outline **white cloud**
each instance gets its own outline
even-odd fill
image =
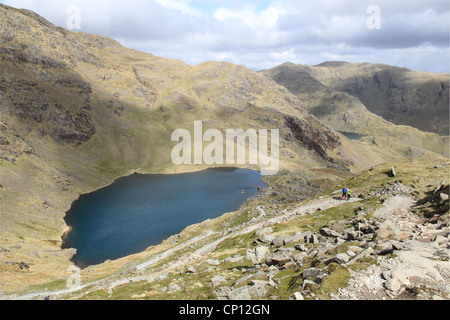
[[[180,11],[184,14],[196,16],[200,15],[199,11],[190,6],[190,0],[155,0],[155,2],[159,4],[161,6],[168,9],[172,9]]]
[[[271,0],[254,1],[250,0],[113,0],[0,0],[4,4],[33,10],[55,24],[66,27],[68,17],[67,8],[73,5],[81,6],[81,31],[100,34],[113,37],[125,45],[143,51],[166,57],[180,59],[190,64],[211,60],[222,60],[245,65],[255,70],[272,67],[286,61],[308,64],[318,64],[327,60],[343,60],[351,62],[377,62],[407,67],[416,70],[449,72],[449,4],[447,0],[419,0],[415,1],[393,0]],[[374,3],[381,8],[381,30],[368,30],[366,22],[368,17],[367,8]]]
[[[278,21],[279,17],[286,14],[286,10],[279,8],[271,6],[261,11],[257,11],[256,7],[250,6],[245,7],[237,10],[224,7],[218,8],[214,13],[214,18],[220,21],[225,22],[230,19],[233,24],[233,20],[237,20],[241,22],[245,25],[258,32],[265,31],[265,32],[274,30]]]

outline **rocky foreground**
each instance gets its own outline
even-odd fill
[[[386,168],[382,167],[358,176],[350,178],[346,183],[359,183],[361,187],[353,188],[355,197],[350,200],[341,200],[339,190],[320,195],[310,200],[284,206],[266,198],[275,193],[270,187],[259,197],[246,204],[237,212],[190,227],[166,240],[162,245],[150,248],[144,253],[84,269],[79,274],[79,283],[64,279],[58,289],[50,284],[43,290],[30,290],[24,294],[4,297],[10,299],[112,299],[217,299],[221,300],[274,299],[308,300],[315,299],[354,300],[377,299],[410,299],[437,300],[450,298],[450,236],[448,186],[443,182],[428,183],[448,172],[445,167],[431,167],[425,178],[412,184],[406,176],[404,184],[397,177],[383,178]],[[404,176],[409,168],[403,167],[397,175]],[[425,184],[428,190],[423,198],[420,191]],[[375,183],[380,177],[387,181],[379,185]],[[370,180],[372,185],[364,186]],[[420,171],[425,177],[426,171]],[[105,276],[105,270],[111,271]]]

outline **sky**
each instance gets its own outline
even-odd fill
[[[208,61],[226,61],[245,66],[256,71],[271,68],[286,62],[314,65],[327,61],[364,62],[381,63],[403,67],[418,71],[437,72],[449,72],[450,53],[449,48],[449,0],[264,0],[260,1],[240,0],[217,1],[213,0],[0,0],[3,4],[34,11],[54,24],[73,31],[80,31],[112,37],[125,46],[159,56],[181,60],[188,64],[193,65]]]

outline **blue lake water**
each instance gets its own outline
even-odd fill
[[[157,245],[170,236],[179,233],[187,226],[220,216],[225,213],[235,211],[248,199],[258,194],[257,186],[266,187],[259,172],[244,169],[218,168],[193,173],[170,175],[135,175],[119,178],[110,186],[82,196],[73,204],[65,219],[66,223],[72,228],[64,240],[64,248],[77,248],[77,253],[72,260],[81,267],[102,263],[108,259],[112,260],[145,250],[148,246]]]

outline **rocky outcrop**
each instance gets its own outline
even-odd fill
[[[75,90],[79,91],[78,97],[72,98],[70,95],[60,103],[52,103],[54,100],[50,88],[52,81],[36,82],[28,80],[13,80],[7,73],[2,75],[0,82],[0,89],[3,95],[2,99],[3,107],[3,111],[12,116],[16,116],[22,119],[32,121],[34,129],[38,131],[41,136],[49,135],[58,143],[78,144],[89,140],[92,135],[96,133],[96,128],[92,118],[92,109],[90,101],[90,85],[86,82],[82,81],[78,78],[70,78],[68,77],[56,79],[62,90],[68,92]],[[72,107],[72,102],[68,99],[79,100],[80,104],[76,108]]]
[[[448,123],[438,118],[442,117],[448,119],[449,113],[449,90],[448,75],[442,74],[423,74],[406,69],[387,66],[374,66],[373,71],[364,75],[358,70],[359,76],[350,76],[335,87],[339,90],[347,92],[358,98],[367,106],[368,110],[395,124],[414,126],[421,130],[434,132],[444,135],[449,135]]]
[[[316,151],[323,159],[328,159],[327,150],[337,148],[341,143],[339,137],[331,131],[312,119],[300,119],[292,117],[286,117],[286,125],[289,127],[293,134],[295,139],[299,141],[307,149]]]

